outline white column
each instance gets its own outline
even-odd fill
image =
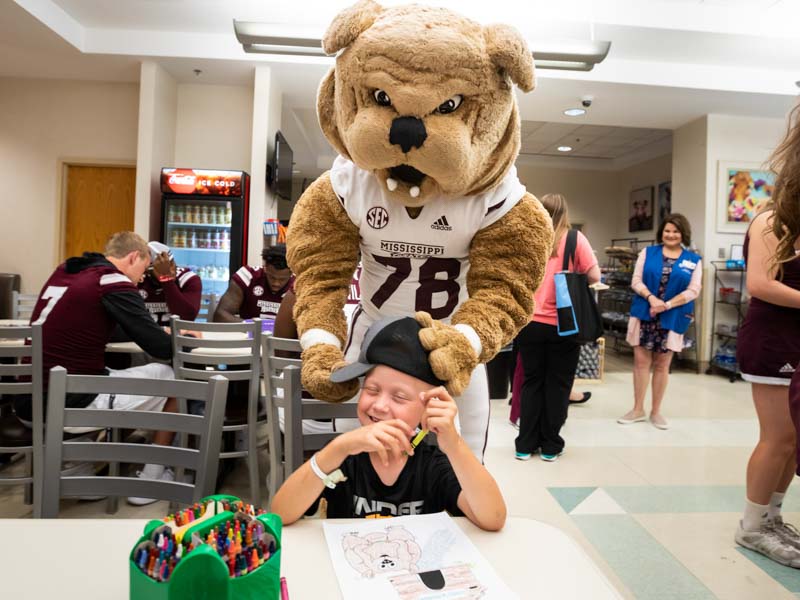
[[[263,247],[263,220],[277,217],[277,199],[266,186],[266,166],[274,151],[275,133],[279,130],[282,104],[282,90],[269,66],[260,65],[255,68],[253,92],[253,110],[250,172],[252,177],[250,191],[249,236],[246,263],[255,266],[261,266],[261,251]]]
[[[144,61],[141,66],[140,83],[139,112],[134,230],[148,240],[160,237],[161,194],[159,184],[159,174],[162,167],[173,166],[175,143],[175,131],[177,116],[177,83],[160,65],[152,61]]]

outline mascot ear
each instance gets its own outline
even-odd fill
[[[342,140],[337,126],[335,102],[335,69],[331,69],[323,79],[318,90],[317,103],[317,112],[319,123],[324,134],[336,151],[344,157],[349,159],[350,157]]]
[[[519,88],[525,92],[531,92],[535,86],[535,79],[533,58],[525,40],[515,28],[500,24],[495,24],[484,27],[484,37],[489,55],[493,63],[505,71]]]
[[[328,28],[322,40],[322,47],[326,54],[331,55],[348,46],[362,33],[369,28],[383,11],[383,7],[372,0],[361,0],[355,4],[337,15]]]

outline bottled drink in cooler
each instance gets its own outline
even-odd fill
[[[188,235],[187,243],[188,247],[193,248],[197,248],[196,230],[192,229]]]
[[[194,205],[193,208],[193,222],[198,224],[203,222],[202,219],[201,211],[201,207],[198,205]]]
[[[175,206],[171,203],[168,209],[168,214],[167,221],[170,222],[175,222]]]
[[[174,247],[179,247],[178,245],[179,241],[178,230],[174,229],[171,231],[170,240],[170,245]]]
[[[209,223],[209,219],[208,206],[204,205],[200,205],[200,219],[198,222],[205,224]]]
[[[225,215],[225,224],[226,224],[230,225],[232,221],[232,212],[231,203],[227,201],[225,209],[226,212]]]
[[[186,230],[180,229],[178,231],[178,247],[184,248],[187,247],[187,234]]]
[[[220,234],[220,249],[225,250],[230,250],[230,235],[227,229],[223,229]]]
[[[205,242],[205,248],[212,249],[213,249],[213,236],[211,230],[206,230],[204,234]]]

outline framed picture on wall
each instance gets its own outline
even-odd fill
[[[774,190],[775,174],[763,168],[757,163],[719,161],[718,169],[717,210],[717,231],[724,233],[743,233],[764,204],[770,201]]]
[[[657,223],[659,228],[667,216],[672,212],[671,205],[671,181],[666,182],[663,182],[658,185],[657,197],[658,217]]]
[[[653,186],[649,186],[630,191],[629,208],[629,232],[633,232],[649,230],[653,229],[653,198],[654,190]]]

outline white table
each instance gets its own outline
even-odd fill
[[[26,327],[29,325],[29,321],[26,319],[0,319],[0,326],[5,327]]]
[[[69,519],[39,520],[0,520],[0,530],[6,543],[0,544],[0,560],[4,598],[57,598],[61,600],[122,600],[128,598],[128,553],[142,532],[146,520],[103,519],[99,520]],[[549,598],[591,600],[617,599],[622,598],[584,551],[567,535],[553,526],[527,518],[510,518],[502,532],[492,533],[481,531],[464,518],[456,518],[457,522],[498,573],[521,598]],[[307,519],[284,529],[281,574],[287,578],[290,598],[294,600],[340,598],[339,587],[328,555],[321,520]]]

